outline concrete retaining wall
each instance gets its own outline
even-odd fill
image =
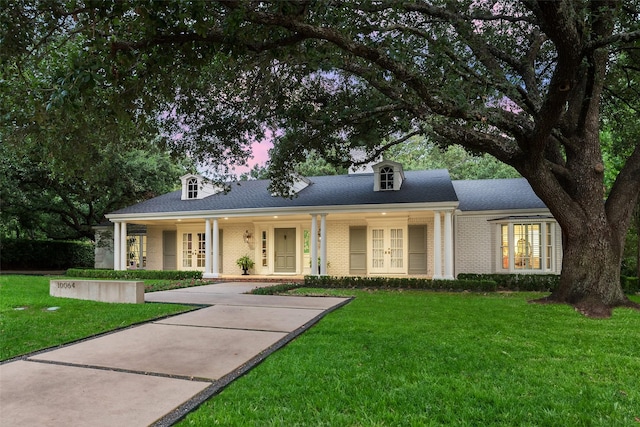
[[[70,298],[99,301],[104,302],[129,303],[144,303],[144,282],[140,281],[122,281],[100,280],[76,280],[65,279],[61,280],[50,280],[50,295],[55,297]]]

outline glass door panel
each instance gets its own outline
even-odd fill
[[[193,238],[192,233],[183,233],[182,238],[182,268],[192,268],[192,260]]]
[[[402,270],[404,266],[403,260],[404,258],[404,252],[403,250],[404,246],[403,229],[390,229],[389,255],[390,260],[389,264],[391,272],[392,271]]]
[[[375,228],[371,229],[371,263],[370,267],[372,273],[384,274],[385,273],[406,273],[405,268],[404,259],[405,249],[404,228],[395,228],[386,227],[382,228]]]
[[[372,229],[372,240],[371,244],[372,250],[372,271],[377,272],[383,272],[385,264],[384,237],[384,229]]]

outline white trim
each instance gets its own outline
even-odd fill
[[[445,211],[444,216],[444,279],[452,280],[454,279],[453,272],[453,238],[454,240],[452,225],[452,211]]]
[[[211,227],[211,219],[206,217],[205,222],[205,271],[202,277],[209,278],[205,276],[212,276],[212,257],[211,253],[212,245],[211,240],[212,236]]]
[[[549,210],[542,208],[537,208],[535,209],[514,209],[512,210],[508,209],[480,211],[463,211],[456,209],[455,216],[514,216],[541,215],[545,215],[552,216]]]
[[[211,210],[176,212],[154,213],[110,214],[105,216],[113,222],[119,220],[154,220],[201,219],[208,216],[216,217],[240,218],[262,216],[308,215],[312,212],[331,214],[350,213],[354,214],[388,212],[425,211],[456,209],[460,202],[426,203],[403,203],[352,205],[324,206],[308,206],[265,208],[247,208],[224,210]]]
[[[442,279],[442,270],[441,247],[442,244],[441,239],[441,215],[440,211],[434,211],[434,241],[433,239],[434,246],[434,272],[432,278],[435,279]]]
[[[114,265],[113,269],[116,271],[120,270],[120,248],[121,250],[120,240],[121,236],[120,231],[120,222],[114,222],[114,232],[113,230],[114,247],[113,245],[114,251],[113,255],[114,257]]]
[[[327,230],[326,222],[326,218],[327,214],[320,214],[321,221],[320,228],[321,240],[320,245],[320,275],[327,275],[327,239],[326,228]]]
[[[496,267],[495,272],[506,274],[559,274],[560,272],[557,267],[556,259],[558,248],[556,244],[557,222],[554,218],[524,218],[522,219],[514,218],[493,221],[495,228],[497,246],[490,249],[498,252]],[[540,268],[534,269],[521,269],[515,268],[515,251],[513,247],[515,243],[514,225],[521,225],[524,224],[540,224],[540,251],[539,255],[540,261]],[[507,226],[508,240],[508,268],[503,268],[503,256],[500,250],[502,246],[502,226]],[[551,224],[551,255],[550,269],[546,267],[546,259],[548,254],[547,247],[550,243],[547,241],[546,228],[547,224]]]
[[[318,241],[317,218],[317,214],[311,214],[312,220],[311,224],[311,228],[310,245],[311,245],[310,252],[311,260],[310,275],[314,276],[318,276]]]
[[[219,277],[219,223],[218,218],[213,218],[212,232],[213,236],[213,240],[212,245],[213,243],[212,254],[212,267],[211,278],[215,278]]]

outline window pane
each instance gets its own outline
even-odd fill
[[[267,255],[267,233],[266,231],[262,231],[261,236],[261,248],[262,266],[265,267],[268,265],[267,260],[268,260]]]
[[[127,235],[127,252],[128,268],[146,268],[146,235],[140,234],[134,235]]]
[[[197,234],[198,238],[198,244],[197,263],[197,267],[205,267],[206,245],[205,238],[205,234],[203,233],[199,233]]]
[[[391,256],[390,263],[392,268],[403,268],[403,229],[390,229],[390,240]]]
[[[188,180],[187,185],[187,189],[188,193],[187,198],[192,199],[197,198],[198,191],[198,187],[197,180],[198,179],[192,178]]]
[[[372,268],[384,268],[384,230],[380,229],[372,229]]]
[[[552,224],[546,222],[545,226],[546,230],[546,252],[545,269],[550,270],[552,269],[553,250],[552,229]]]
[[[501,225],[501,245],[502,267],[504,269],[509,269],[509,242],[508,229],[508,225]]]
[[[182,267],[191,267],[192,265],[191,251],[192,243],[192,233],[183,233],[182,256]]]
[[[393,184],[394,178],[393,169],[389,167],[385,167],[380,170],[380,190],[393,190]]]
[[[541,269],[541,224],[514,224],[514,239],[515,243],[514,252],[514,267],[517,269]]]

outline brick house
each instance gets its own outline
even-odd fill
[[[224,192],[198,175],[183,175],[181,189],[108,214],[111,225],[97,228],[98,239],[104,243],[96,245],[96,267],[120,270],[135,268],[158,270],[201,270],[206,278],[231,277],[242,273],[235,260],[246,254],[256,262],[250,274],[267,277],[279,277],[327,274],[338,276],[371,276],[375,275],[442,278],[453,278],[459,273],[560,273],[562,252],[560,227],[524,179],[507,179],[454,181],[446,170],[404,171],[401,164],[391,161],[381,161],[365,172],[339,176],[299,177],[291,189],[292,199],[275,196],[269,192],[267,180],[242,181],[231,185],[231,192]]]

